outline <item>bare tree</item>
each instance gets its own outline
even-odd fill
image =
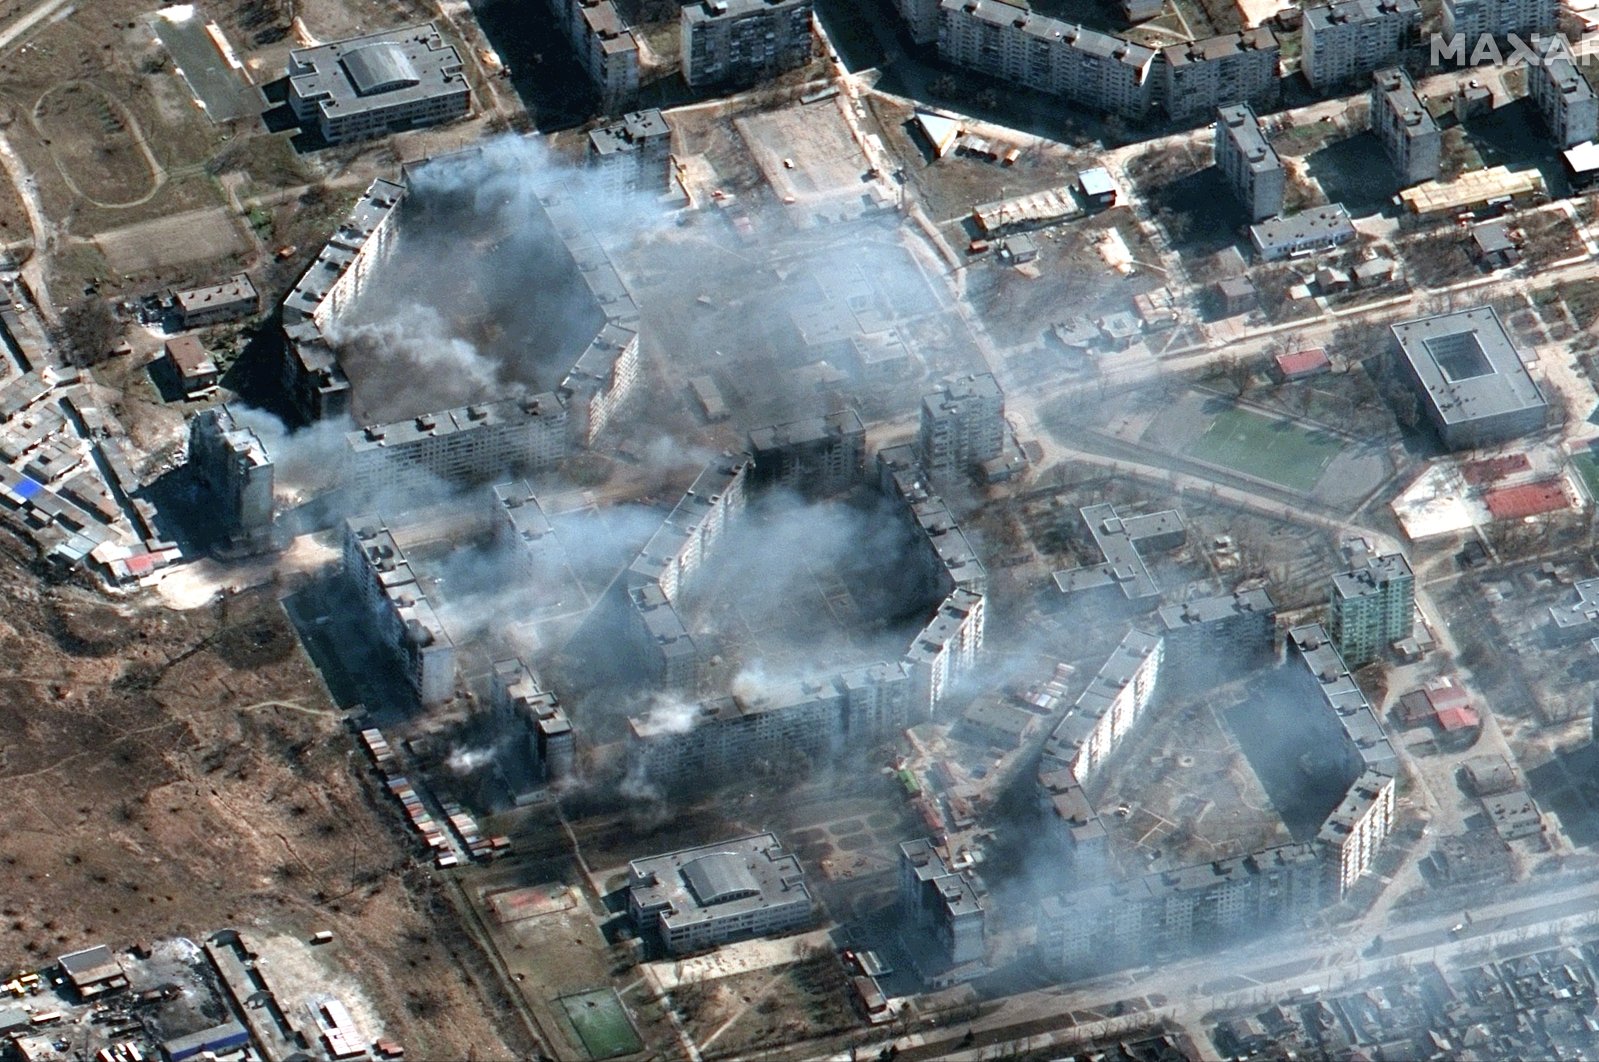
[[[62,313],[60,323],[60,337],[68,363],[81,368],[97,365],[108,357],[119,332],[116,320],[108,303],[98,297],[88,296],[72,304]]]

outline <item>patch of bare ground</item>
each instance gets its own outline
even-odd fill
[[[102,941],[117,946],[179,934],[195,938],[227,926],[303,940],[316,930],[333,930],[339,943],[320,957],[332,979],[357,982],[380,1015],[386,1032],[422,1058],[512,1057],[528,1050],[505,1016],[496,985],[473,980],[485,964],[458,924],[435,871],[419,857],[353,752],[354,746],[271,591],[247,592],[191,612],[175,613],[141,602],[113,602],[76,586],[43,584],[25,564],[21,544],[4,533],[0,543],[0,710],[0,867],[8,884],[0,904],[0,970],[28,968],[63,952]]]

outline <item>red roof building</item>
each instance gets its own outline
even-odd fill
[[[1482,486],[1506,478],[1513,474],[1528,471],[1532,468],[1529,457],[1525,454],[1514,454],[1467,462],[1461,465],[1461,472],[1469,486]]]
[[[1536,483],[1490,491],[1485,496],[1485,501],[1491,515],[1497,520],[1515,519],[1563,510],[1570,507],[1571,501],[1562,482],[1557,478]]]
[[[1331,366],[1330,360],[1322,348],[1317,347],[1299,351],[1276,355],[1275,362],[1280,377],[1285,380],[1297,380],[1329,371]]]
[[[1437,719],[1440,726],[1445,732],[1455,732],[1475,728],[1480,725],[1480,717],[1472,707],[1451,708],[1437,712]]]

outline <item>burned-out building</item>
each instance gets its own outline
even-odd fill
[[[519,659],[494,662],[492,680],[492,705],[503,727],[526,731],[526,747],[533,776],[538,781],[553,783],[571,777],[575,768],[575,735],[570,722],[556,695],[545,688],[531,669]]]
[[[864,423],[853,409],[832,414],[756,429],[749,434],[750,453],[754,463],[752,479],[762,487],[778,485],[811,497],[837,494],[861,482],[864,478],[866,448]]]
[[[386,527],[374,517],[355,517],[345,522],[343,549],[343,573],[359,591],[364,608],[375,628],[374,639],[394,656],[401,671],[424,706],[442,702],[454,695],[455,671],[455,649],[402,550]]]
[[[983,964],[986,947],[986,889],[970,866],[954,869],[945,853],[929,839],[917,839],[900,844],[899,889],[901,910],[912,933],[927,934],[934,946],[918,966],[925,981],[947,983],[971,978],[985,972]],[[928,951],[913,940],[905,942],[915,960]]]
[[[628,193],[660,195],[670,184],[671,146],[671,128],[661,110],[652,108],[628,113],[617,120],[590,132],[587,163],[604,190],[613,194]]]
[[[274,465],[255,431],[239,425],[226,404],[202,411],[190,421],[188,462],[215,507],[211,509],[231,546],[263,546],[270,543],[274,514]]]
[[[1218,674],[1256,665],[1269,655],[1274,640],[1276,607],[1267,588],[1259,587],[1220,595],[1197,598],[1159,608],[1157,616],[1164,643],[1164,665],[1168,676],[1179,683],[1195,679],[1201,683]]]
[[[346,434],[345,482],[360,490],[426,487],[431,484],[480,482],[546,468],[567,456],[573,448],[566,407],[552,394],[478,404],[416,417],[395,423],[373,425]]]

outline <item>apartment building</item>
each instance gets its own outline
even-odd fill
[[[1159,52],[1163,103],[1169,116],[1179,121],[1211,115],[1220,106],[1240,103],[1271,104],[1280,96],[1280,48],[1274,35],[1265,27],[1168,46]]]
[[[1215,129],[1214,148],[1215,162],[1233,194],[1243,206],[1250,221],[1257,222],[1280,214],[1283,208],[1287,174],[1280,157],[1267,141],[1253,109],[1246,103],[1219,108]]]
[[[700,0],[682,7],[679,18],[683,77],[690,86],[753,84],[808,63],[812,53],[812,24],[814,0]]]
[[[640,54],[636,38],[611,0],[548,0],[558,23],[563,28],[580,64],[589,77],[598,95],[602,113],[613,114],[622,112],[632,105],[638,93],[640,74]]]
[[[1539,60],[1527,69],[1527,79],[1529,92],[1552,139],[1559,149],[1567,149],[1599,138],[1599,98],[1575,64],[1569,47],[1561,37],[1543,43]]]
[[[1374,72],[1370,95],[1370,110],[1372,127],[1394,167],[1402,186],[1435,180],[1439,177],[1442,155],[1442,134],[1437,124],[1418,95],[1410,76],[1396,66]]]
[[[659,195],[670,186],[671,146],[671,129],[662,112],[656,109],[626,113],[618,120],[594,130],[589,135],[588,166],[602,189],[612,194],[634,194]]]
[[[546,468],[567,456],[573,449],[566,409],[553,393],[525,398],[478,404],[353,431],[346,434],[346,484],[360,490],[429,486],[436,483],[473,483]]]
[[[1513,35],[1530,44],[1534,35],[1550,35],[1556,31],[1560,6],[1557,0],[1442,0],[1442,33],[1447,40],[1459,35],[1465,42],[1465,56],[1469,58],[1479,41],[1485,38],[1503,40]]]
[[[858,414],[852,410],[752,430],[749,435],[750,452],[754,462],[752,479],[763,487],[779,485],[809,496],[834,495],[862,481],[865,467],[865,427]]]
[[[1323,850],[1323,857],[1326,862],[1329,895],[1344,896],[1373,866],[1377,855],[1394,825],[1396,788],[1393,776],[1377,771],[1364,771],[1318,832],[1316,842]]]
[[[287,70],[289,103],[299,123],[317,131],[326,144],[345,143],[452,120],[470,113],[471,97],[458,50],[445,42],[435,24],[429,23],[291,51]]]
[[[591,447],[613,418],[632,398],[639,375],[639,334],[635,325],[612,320],[605,323],[563,379],[557,393],[567,407],[573,439],[581,446]]]
[[[572,776],[575,764],[575,734],[568,718],[555,694],[544,689],[536,674],[522,661],[513,659],[494,662],[492,671],[491,703],[503,727],[522,728],[527,732],[527,748],[534,779],[549,784]]]
[[[1364,566],[1334,576],[1331,584],[1328,630],[1344,662],[1349,666],[1358,667],[1375,660],[1395,642],[1410,636],[1414,623],[1414,577],[1408,562],[1398,553],[1368,559]]]
[[[1318,91],[1326,91],[1355,81],[1380,68],[1392,66],[1415,40],[1420,24],[1421,13],[1416,0],[1339,0],[1333,3],[1306,8],[1303,15],[1301,67],[1307,82]]]
[[[737,515],[748,504],[752,464],[747,457],[725,453],[710,460],[629,567],[627,579],[630,585],[656,584],[667,601],[675,602],[683,589],[694,577]]]
[[[948,381],[937,391],[922,397],[918,439],[918,458],[928,474],[939,478],[968,476],[980,463],[999,456],[1003,449],[1005,428],[1003,392],[992,374],[973,374]]]
[[[936,44],[939,38],[940,14],[940,0],[894,0],[895,7],[913,43],[920,45]]]
[[[1274,640],[1276,608],[1268,590],[1259,587],[1227,594],[1197,598],[1159,608],[1157,617],[1164,644],[1164,676],[1179,681],[1207,678],[1219,671],[1234,671],[1254,666],[1270,654]]]
[[[373,270],[384,261],[393,246],[399,206],[407,189],[398,182],[380,179],[369,185],[283,302],[283,318],[286,326],[308,321],[324,332],[329,323],[358,298]]]
[[[1134,119],[1146,116],[1156,98],[1156,51],[1117,37],[1024,10],[1000,0],[942,0],[939,12],[938,52],[942,60],[1012,84],[1064,98],[1100,112]]]
[[[977,876],[968,868],[958,871],[952,869],[943,852],[929,839],[924,838],[900,843],[899,892],[901,909],[912,927],[930,933],[937,944],[938,958],[943,966],[953,967],[982,962],[986,948],[986,890]],[[911,947],[913,955],[920,949]]]
[[[1062,763],[1079,783],[1087,784],[1154,699],[1163,655],[1163,638],[1133,628],[1127,634],[1045,743],[1044,756]]]
[[[188,462],[215,504],[210,512],[232,545],[265,545],[269,542],[273,522],[274,467],[255,431],[239,426],[227,405],[219,405],[199,412],[190,422]]]
[[[391,533],[374,517],[358,517],[346,520],[343,547],[343,572],[358,589],[363,606],[374,624],[376,640],[391,652],[423,706],[438,704],[454,696],[455,649]]]
[[[957,588],[939,607],[933,618],[913,641],[907,652],[904,663],[911,676],[913,708],[917,719],[932,717],[951,686],[972,668],[982,649],[986,626],[986,603],[981,595]]]

